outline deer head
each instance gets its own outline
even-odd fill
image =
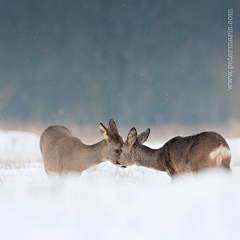
[[[149,128],[137,136],[137,132],[135,128],[132,128],[128,134],[127,138],[122,148],[122,152],[119,159],[116,163],[118,165],[122,167],[130,166],[134,165],[138,157],[138,149],[148,138],[150,133],[150,129]]]
[[[124,143],[123,140],[119,134],[118,129],[114,121],[111,119],[109,122],[108,130],[101,122],[99,126],[100,127],[100,131],[103,137],[106,141],[106,144],[104,148],[103,146],[102,153],[102,157],[108,160],[114,164],[118,161],[122,150],[121,149]]]

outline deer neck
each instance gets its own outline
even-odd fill
[[[91,145],[89,145],[87,146],[88,150],[87,153],[88,151],[88,155],[87,157],[89,161],[89,164],[93,166],[103,162],[105,161],[104,157],[102,156],[102,152],[103,148],[107,146],[106,140],[103,140],[95,144]]]
[[[166,171],[166,169],[164,165],[163,158],[164,155],[161,149],[155,150],[143,145],[139,145],[136,150],[136,159],[135,163],[136,165],[145,167],[153,169],[160,171]]]

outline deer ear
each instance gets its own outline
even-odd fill
[[[107,128],[101,123],[99,124],[101,135],[102,133],[103,138],[107,141],[109,140],[109,134]]]
[[[138,135],[137,139],[140,144],[142,144],[148,139],[150,132],[150,128],[149,128],[143,132],[142,133]]]
[[[128,134],[127,138],[127,142],[131,145],[132,145],[136,142],[137,136],[137,132],[135,128],[132,128]]]
[[[109,122],[109,126],[108,127],[109,131],[111,131],[111,133],[115,135],[119,135],[118,129],[116,125],[116,124],[112,118]]]

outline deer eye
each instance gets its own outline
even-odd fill
[[[121,148],[119,151],[119,149],[115,149],[115,152],[119,154],[120,153],[122,152]]]

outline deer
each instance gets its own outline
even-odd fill
[[[123,140],[119,134],[118,129],[114,121],[111,119],[109,122],[108,130],[102,123],[99,124],[100,130],[103,140],[97,143],[92,145],[88,145],[84,144],[81,140],[73,136],[69,129],[64,126],[56,125],[51,126],[46,129],[42,134],[40,138],[40,148],[43,159],[45,171],[49,179],[56,178],[63,176],[67,176],[69,173],[73,173],[77,176],[81,176],[83,171],[103,162],[108,160],[114,164],[120,156],[121,148],[123,144]]]
[[[117,160],[115,164],[122,167],[136,165],[153,169],[165,172],[170,176],[172,180],[184,173],[188,173],[192,174],[209,168],[218,167],[225,169],[231,172],[230,164],[231,160],[231,151],[225,139],[219,134],[215,132],[203,132],[190,136],[184,137],[178,136],[173,138],[168,141],[159,149],[152,149],[146,146],[142,145],[148,138],[150,133],[150,128],[138,135],[136,129],[132,128],[128,134],[127,138],[122,148],[122,152],[119,159]]]

